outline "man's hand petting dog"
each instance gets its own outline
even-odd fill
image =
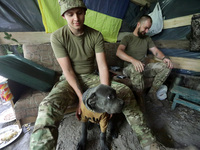
[[[122,111],[124,105],[124,101],[116,97],[116,91],[112,88],[111,87],[106,85],[101,84],[97,86],[89,89],[85,92],[83,94],[83,102],[81,105],[81,109],[82,113],[81,114],[82,128],[82,132],[80,140],[77,146],[77,150],[86,150],[87,136],[88,121],[99,124],[101,129],[100,140],[100,144],[101,150],[109,150],[109,149],[106,143],[106,130],[108,125],[108,121],[112,116],[112,114],[119,113]]]

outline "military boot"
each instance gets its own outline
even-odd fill
[[[157,97],[156,92],[150,92],[152,93],[148,93],[147,98],[152,102],[153,102],[154,105],[158,107],[162,107],[163,105],[159,99]]]

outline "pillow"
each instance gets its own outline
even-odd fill
[[[37,90],[46,92],[50,90],[54,84],[56,73],[55,71],[49,69],[35,63],[29,60],[19,56],[13,55],[6,55],[4,56],[0,56],[0,75],[1,75],[7,78],[22,84]]]

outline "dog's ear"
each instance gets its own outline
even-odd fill
[[[87,105],[86,103],[86,107],[87,107],[91,110],[93,110],[96,104],[96,94],[94,93],[92,93],[88,98],[86,101]]]
[[[83,93],[83,97],[81,98],[83,98],[83,102],[87,109],[92,110],[93,111],[96,104],[96,97],[95,90],[96,92],[96,87],[92,87],[94,88],[90,88]]]

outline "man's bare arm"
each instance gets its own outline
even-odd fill
[[[125,53],[124,51],[126,47],[127,46],[125,46],[121,44],[118,46],[118,48],[116,54],[119,58],[125,61],[132,63],[135,68],[136,71],[141,72],[144,70],[144,65],[141,61],[137,60],[130,56]]]
[[[168,68],[172,69],[173,67],[173,65],[170,59],[165,56],[157,47],[153,47],[149,49],[153,54],[155,56],[159,59],[160,59],[165,63],[167,64]]]
[[[106,60],[105,53],[103,52],[99,53],[96,53],[96,58],[99,71],[100,79],[101,84],[109,85],[110,86],[109,72]]]
[[[64,75],[66,79],[72,88],[73,88],[79,99],[79,103],[76,113],[78,119],[80,120],[81,110],[80,105],[81,107],[82,97],[82,90],[80,86],[79,82],[76,76],[76,74],[75,74],[70,61],[69,57],[65,57],[61,58],[57,58],[58,62],[60,65],[62,69]]]

